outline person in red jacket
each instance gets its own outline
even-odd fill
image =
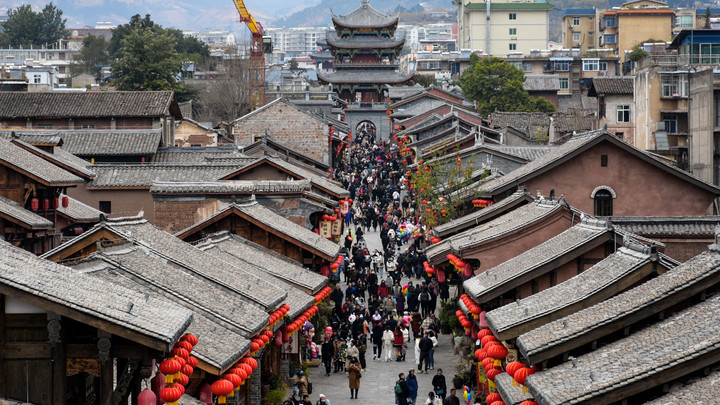
[[[404,335],[400,326],[395,329],[394,334],[393,347],[395,348],[396,356],[396,361],[402,361],[402,352],[404,341]]]
[[[382,299],[386,298],[389,294],[389,289],[385,281],[383,280],[378,288],[378,294]]]

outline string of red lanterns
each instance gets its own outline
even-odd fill
[[[474,207],[479,208],[484,208],[494,204],[494,201],[485,199],[474,199],[476,200],[472,200]]]
[[[170,352],[170,356],[159,364],[159,372],[156,378],[159,377],[159,381],[165,380],[155,388],[159,391],[160,399],[170,405],[176,405],[180,398],[185,392],[185,386],[189,383],[189,379],[198,363],[198,359],[191,355],[192,350],[198,343],[198,338],[191,334],[185,334],[174,346]],[[152,397],[149,392],[144,392],[149,390],[145,389],[142,394],[143,398],[148,398]]]

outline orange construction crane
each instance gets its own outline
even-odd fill
[[[243,0],[233,0],[236,7],[240,15],[240,20],[246,24],[252,35],[252,42],[249,63],[250,106],[252,111],[265,105],[265,62],[264,53],[272,53],[272,42],[270,36],[264,36],[264,31],[262,25],[255,20],[246,7]]]

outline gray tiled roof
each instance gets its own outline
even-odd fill
[[[106,263],[106,269],[93,271],[93,275],[97,276],[114,285],[122,285],[128,283],[138,283],[153,291],[165,296],[194,312],[198,312],[228,325],[246,337],[250,337],[267,324],[268,316],[264,309],[225,288],[221,283],[212,282],[185,268],[164,258],[130,243],[105,248],[100,252],[93,254],[89,258],[98,257]]]
[[[554,114],[553,119],[554,128],[557,133],[570,133],[574,132],[579,133],[592,130],[595,118],[590,115],[585,116],[569,114]]]
[[[186,332],[195,334],[199,338],[198,345],[193,348],[193,355],[209,364],[222,370],[228,368],[244,354],[250,347],[250,340],[245,333],[238,331],[235,327],[230,327],[228,323],[214,316],[206,314],[201,308],[192,307],[190,301],[186,301],[184,306],[176,305],[174,300],[164,304],[169,308],[192,308],[192,321],[188,326]],[[104,260],[98,255],[93,256],[95,257],[71,264],[76,270],[96,279],[100,282],[111,283],[116,288],[128,289],[134,291],[139,295],[145,295],[153,289],[138,278],[129,277],[111,263]],[[173,295],[173,299],[179,299],[177,295]],[[153,296],[159,294],[151,292]],[[169,290],[162,290],[169,293]]]
[[[625,285],[622,280],[633,279],[637,278],[634,274],[642,271],[643,267],[653,260],[650,248],[635,242],[628,243],[629,239],[625,239],[626,245],[587,270],[559,284],[523,299],[506,305],[486,313],[486,320],[491,329],[499,335],[517,328],[527,329],[526,324],[536,325],[553,321],[565,315],[594,304],[620,292]],[[646,268],[644,272],[645,276],[651,269]],[[512,332],[512,338],[517,337],[516,332]]]
[[[285,281],[307,289],[314,293],[318,291],[327,284],[328,278],[305,268],[299,263],[271,250],[261,246],[237,235],[231,234],[227,232],[222,232],[208,237],[217,247],[221,251],[228,253],[264,270]]]
[[[649,236],[672,236],[687,235],[689,236],[702,235],[714,236],[714,227],[720,224],[720,216],[708,216],[704,217],[612,217],[613,225],[620,229],[633,233]]]
[[[0,213],[8,216],[24,224],[29,228],[52,229],[54,226],[53,222],[26,209],[16,202],[7,198],[0,196]]]
[[[79,184],[83,183],[83,179],[61,168],[7,140],[0,140],[0,161],[29,173],[37,178],[42,182],[52,185],[64,185]]]
[[[571,227],[565,231],[533,248],[525,251],[511,259],[479,274],[465,281],[463,285],[467,293],[480,303],[486,302],[538,276],[537,271],[542,270],[548,272],[553,269],[547,265],[552,263],[571,252],[585,249],[588,244],[596,245],[604,242],[612,230],[604,220],[594,224],[585,222]],[[520,207],[505,216],[511,216],[524,207]],[[532,202],[529,206],[535,205]]]
[[[57,212],[68,217],[75,221],[82,222],[99,222],[102,212],[90,206],[85,204],[80,201],[67,196],[63,194],[59,198],[68,197],[68,207],[64,207],[60,204],[56,210]]]
[[[710,404],[718,400],[720,396],[720,371],[716,370],[709,375],[701,377],[689,383],[682,387],[673,389],[668,393],[654,400],[645,402],[645,405],[674,405],[681,404],[685,405],[704,404]]]
[[[192,194],[196,193],[207,194],[236,194],[271,193],[300,193],[310,190],[310,180],[297,180],[287,181],[265,180],[235,180],[231,181],[199,182],[153,182],[150,192],[153,194]]]
[[[111,228],[146,244],[154,250],[191,269],[206,278],[214,280],[227,286],[240,295],[269,309],[275,309],[285,297],[285,292],[239,268],[224,265],[216,259],[172,235],[159,229],[145,220],[138,218],[118,218],[110,219],[106,222]]]
[[[174,182],[184,182],[215,181],[238,170],[238,165],[179,164],[132,164],[128,165],[118,164],[96,164],[91,167],[97,176],[88,183],[88,188],[140,187],[149,189],[155,181]]]
[[[493,112],[489,117],[492,127],[497,128],[502,128],[511,127],[525,131],[529,133],[535,133],[537,128],[542,127],[546,129],[550,127],[550,117],[548,114],[539,112]]]
[[[350,27],[385,27],[397,23],[399,19],[399,15],[387,15],[370,6],[369,1],[363,0],[361,6],[357,9],[345,15],[336,15],[331,11],[333,22],[340,25]]]
[[[513,380],[508,373],[502,373],[495,377],[495,382],[497,389],[506,405],[518,405],[524,401],[533,399],[529,393],[523,393],[521,386],[513,386],[512,383]]]
[[[306,246],[314,248],[326,255],[334,258],[339,252],[340,246],[305,228],[279,215],[253,200],[254,201],[232,204],[199,223],[177,233],[181,235],[203,223],[210,222],[214,220],[217,216],[222,215],[229,210],[235,209],[273,229],[279,233],[297,241]]]
[[[20,139],[16,139],[11,141],[17,145],[53,164],[55,164],[73,172],[73,173],[90,179],[95,175],[93,171],[88,168],[89,164],[88,162],[63,150],[58,147],[54,147],[52,153],[48,152]]]
[[[567,206],[563,199],[562,204],[556,201],[540,200],[518,208],[504,215],[447,239],[426,249],[426,254],[430,262],[436,263],[446,261],[445,256],[452,251],[458,254],[462,254],[462,250],[483,243],[506,233],[517,230],[544,218]]]
[[[91,277],[76,272],[64,266],[39,258],[33,254],[0,241],[0,283],[57,304],[150,337],[166,343],[169,348],[185,331],[192,318],[192,312],[184,308],[173,306],[170,301],[155,294],[141,294],[118,285],[111,288]]]
[[[39,119],[62,118],[135,117],[160,117],[169,115],[169,109],[174,96],[172,91],[120,91],[108,92],[0,92],[0,119],[28,118]]]
[[[267,157],[267,156],[260,159],[266,159],[271,162],[280,166],[292,173],[294,173],[303,178],[308,179],[317,187],[323,188],[334,194],[342,196],[349,196],[349,192],[339,183],[331,180],[324,176],[318,175],[317,173],[306,168],[292,163],[279,158]]]
[[[352,70],[338,70],[332,73],[322,74],[318,73],[319,80],[329,83],[334,83],[342,84],[346,83],[369,84],[403,83],[411,79],[413,75],[407,75],[391,70],[386,70],[354,69]]]
[[[414,86],[405,87],[398,87],[388,86],[388,93],[389,97],[393,99],[404,98],[410,97],[416,95],[425,91],[425,88],[418,84]]]
[[[605,77],[596,77],[592,79],[592,82],[590,95],[610,95],[623,94],[632,95],[634,92],[634,77],[620,76],[617,77],[607,76]]]
[[[90,131],[70,131],[63,133],[63,149],[75,155],[91,157],[102,156],[127,156],[150,155],[154,154],[157,150],[160,144],[161,136],[161,130],[94,130]]]
[[[608,334],[617,329],[616,323],[637,315],[651,316],[663,309],[658,307],[672,305],[671,298],[686,294],[686,290],[691,288],[698,289],[710,279],[714,279],[720,271],[720,255],[715,249],[699,255],[671,270],[634,288],[600,303],[544,325],[520,336],[517,340],[517,345],[525,357],[538,355],[553,348],[562,347],[570,350],[580,343],[572,343],[573,339],[580,341],[585,334],[601,331]]]
[[[249,263],[241,258],[229,253],[222,249],[216,244],[209,240],[197,245],[198,248],[214,256],[221,260],[236,266],[243,266],[249,270],[247,271],[287,292],[287,296],[283,303],[290,306],[290,310],[287,315],[291,318],[298,316],[315,302],[314,296],[304,291],[288,282],[273,275],[260,268],[253,266],[248,266]]]
[[[582,152],[585,148],[602,141],[607,141],[611,142],[653,165],[675,176],[679,177],[711,192],[720,193],[718,188],[693,176],[677,167],[670,166],[639,149],[619,139],[605,130],[596,130],[573,136],[565,143],[554,148],[544,155],[509,173],[504,176],[483,184],[480,192],[484,195],[492,195],[509,187],[516,187],[518,183],[534,177],[561,164],[564,160]]]
[[[484,144],[486,148],[511,155],[530,161],[534,160],[544,155],[553,149],[553,147],[547,146],[512,146],[502,145]]]
[[[220,147],[166,147],[158,148],[156,152],[150,159],[150,163],[174,163],[193,164],[206,163],[209,159],[226,158],[238,158],[242,157],[241,153],[233,146],[222,146]],[[256,159],[252,157],[245,157],[250,161]]]
[[[63,138],[60,131],[56,130],[52,131],[44,130],[0,130],[0,138],[11,140],[13,132],[16,137],[24,141],[33,145],[51,145],[55,146],[60,144]]]
[[[386,38],[371,37],[363,38],[359,37],[353,38],[339,38],[335,31],[328,31],[326,36],[327,44],[333,47],[345,49],[361,49],[365,48],[384,49],[398,47],[402,47],[405,40],[405,36],[394,35],[396,36],[390,39]]]
[[[533,201],[534,199],[532,195],[524,191],[516,191],[516,192],[497,203],[487,207],[478,210],[453,220],[449,222],[435,227],[434,229],[441,238],[448,233],[455,232],[466,229],[474,224],[476,225],[484,221],[485,218],[490,218],[497,213],[503,211],[509,206],[525,201]]]
[[[560,80],[559,75],[533,75],[526,74],[524,83],[523,81],[523,86],[526,91],[556,91],[560,90]]]
[[[642,386],[636,386],[634,392],[641,392],[666,381],[660,375],[670,369],[683,367],[684,373],[689,374],[705,365],[697,361],[710,352],[720,349],[720,295],[716,295],[673,316],[637,332],[612,344],[578,357],[575,361],[568,361],[552,368],[535,373],[527,378],[526,385],[535,399],[544,404],[567,404],[582,400],[602,402],[602,395],[621,389],[631,387],[642,382]]]

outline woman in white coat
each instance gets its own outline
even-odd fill
[[[389,327],[386,326],[385,330],[382,335],[383,349],[383,354],[385,361],[392,361],[392,357],[394,336],[393,330],[392,332]]]

